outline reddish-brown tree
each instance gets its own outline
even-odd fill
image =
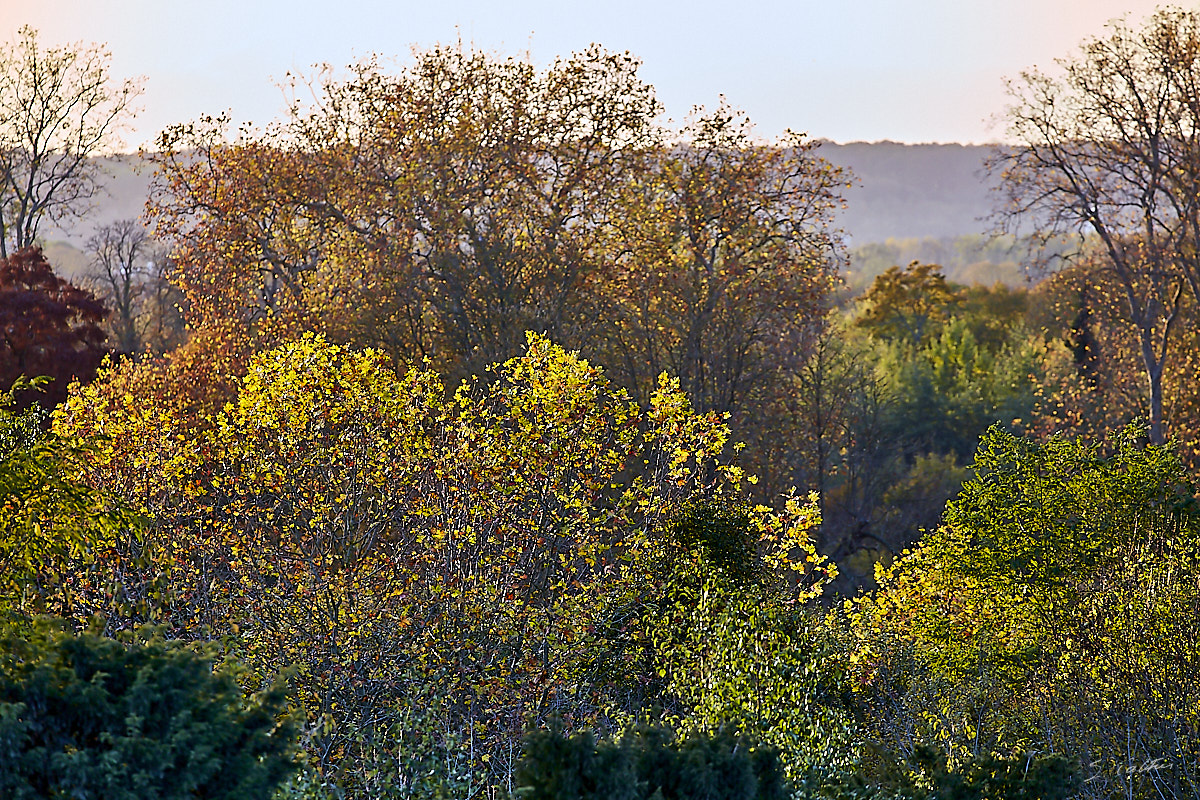
[[[39,397],[28,395],[17,400],[17,409],[28,407],[36,401],[49,408],[65,400],[67,384],[73,379],[86,380],[93,378],[106,350],[106,336],[102,325],[109,311],[92,294],[55,275],[39,247],[26,247],[0,262],[0,386],[9,387],[22,375],[33,377],[44,375],[51,378],[45,393]]]

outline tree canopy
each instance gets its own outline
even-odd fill
[[[107,336],[102,326],[109,312],[91,293],[57,276],[39,248],[29,246],[0,261],[0,385],[8,387],[20,378],[48,377],[50,381],[44,398],[26,393],[17,400],[19,409],[41,399],[48,410],[66,399],[68,385],[73,379],[91,380],[107,350]]]

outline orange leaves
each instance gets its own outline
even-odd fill
[[[227,120],[215,119],[194,126],[170,128],[163,136],[158,155],[155,194],[148,210],[158,236],[175,244],[176,281],[188,300],[188,321],[195,329],[224,328],[271,344],[317,326],[331,310],[320,303],[321,292],[312,277],[320,270],[319,256],[329,239],[326,228],[314,215],[312,209],[321,202],[322,193],[333,189],[328,161],[270,138],[254,141],[244,132],[236,142],[226,142]]]
[[[189,320],[195,328],[232,324],[270,345],[309,330],[384,348],[399,363],[429,357],[465,375],[519,351],[526,328],[568,336],[597,309],[580,292],[606,257],[596,243],[618,184],[642,150],[656,142],[654,90],[638,78],[636,60],[594,47],[539,72],[529,63],[450,48],[434,48],[398,75],[384,75],[373,61],[356,66],[349,81],[324,84],[317,104],[262,132],[230,135],[227,120],[216,118],[170,129],[159,144],[157,192],[149,209],[159,236],[177,244],[178,282],[189,298]]]

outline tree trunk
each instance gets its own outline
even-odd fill
[[[1163,390],[1162,386],[1163,360],[1155,357],[1153,345],[1147,332],[1143,331],[1142,340],[1142,355],[1148,381],[1149,393],[1149,439],[1152,444],[1161,445],[1166,442],[1163,420]]]

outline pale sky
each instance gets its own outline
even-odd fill
[[[277,85],[289,71],[308,74],[318,62],[342,67],[373,52],[407,61],[413,49],[457,41],[506,56],[528,53],[539,66],[595,42],[615,51],[629,51],[643,60],[642,77],[654,86],[669,118],[681,121],[694,105],[716,106],[721,95],[750,116],[760,137],[773,138],[788,128],[835,141],[992,142],[1004,133],[991,119],[1005,108],[1004,79],[1032,66],[1052,69],[1054,59],[1071,53],[1084,38],[1101,34],[1107,21],[1128,12],[1136,22],[1160,5],[1149,0],[694,0],[592,0],[320,0],[0,0],[0,37],[11,42],[23,23],[39,29],[42,43],[102,42],[113,51],[112,72],[117,77],[146,76],[139,115],[125,142],[132,148],[149,143],[163,126],[229,110],[236,122],[264,123],[281,116],[285,97]]]

